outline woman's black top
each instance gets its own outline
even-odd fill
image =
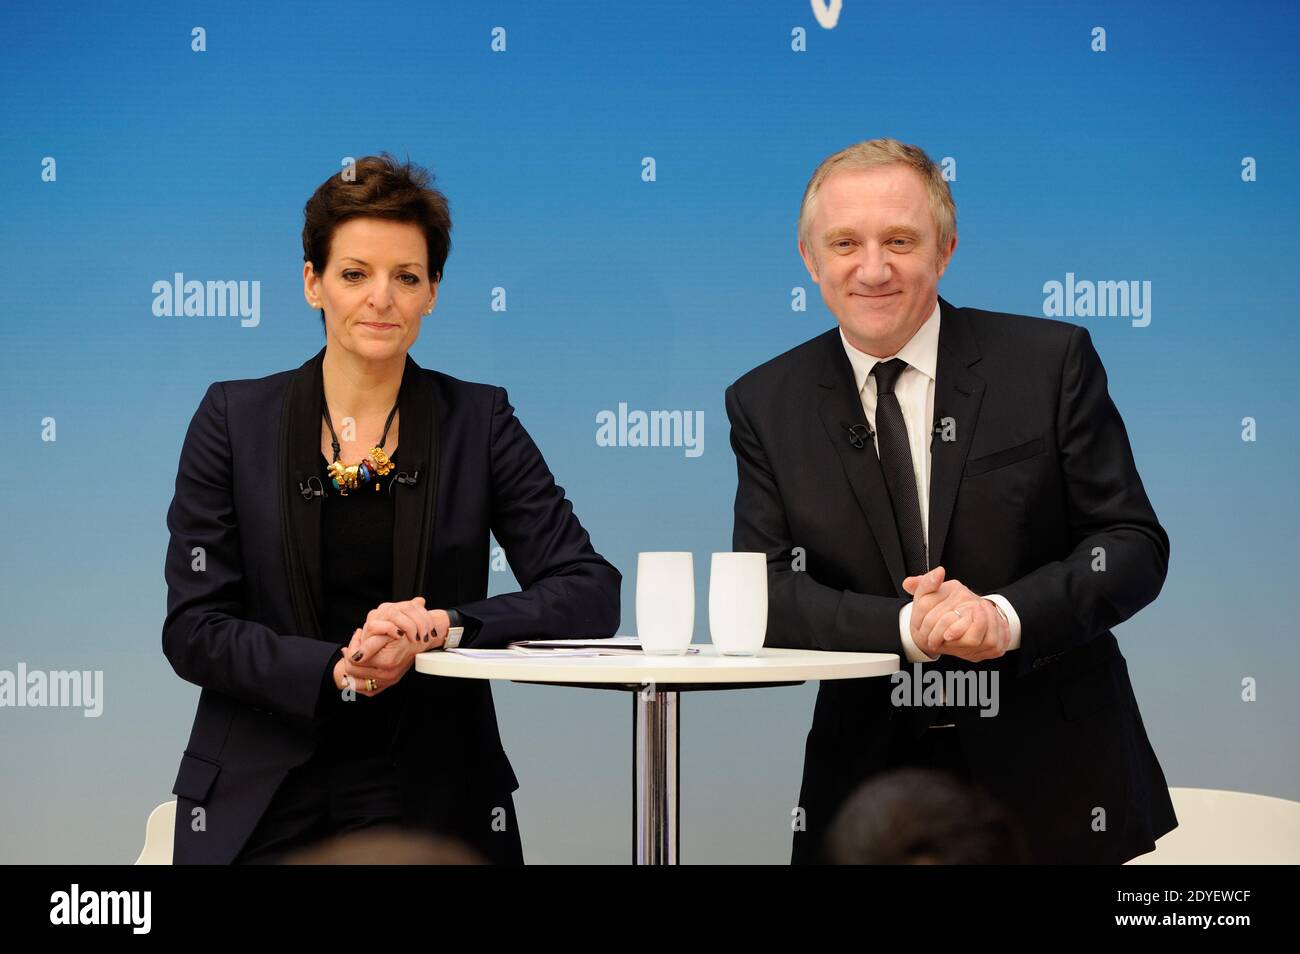
[[[321,455],[319,469],[325,492],[321,509],[322,638],[346,647],[356,629],[363,626],[368,613],[381,603],[392,601],[394,502],[390,489],[396,470],[383,477],[377,477],[342,496],[331,484],[327,463]],[[359,693],[348,702],[333,682],[333,666],[341,654],[328,665],[318,704],[321,732],[335,736],[344,733],[386,750],[396,729],[396,721],[405,678],[370,698]],[[400,447],[389,457],[396,464]]]

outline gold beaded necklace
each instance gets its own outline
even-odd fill
[[[379,477],[386,476],[394,467],[383,448],[388,432],[398,407],[396,401],[388,415],[383,433],[377,444],[371,448],[368,455],[355,465],[347,466],[340,461],[341,448],[329,414],[327,403],[322,394],[322,404],[324,419],[331,434],[334,459],[327,468],[333,487],[338,490],[340,496],[347,496],[349,490],[356,490],[360,484],[372,484],[377,493],[380,489]]]

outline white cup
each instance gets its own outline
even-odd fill
[[[748,656],[757,654],[764,644],[767,625],[768,602],[766,554],[761,552],[714,552],[712,556],[709,595],[709,619],[711,639],[718,653],[722,655]]]
[[[638,637],[644,653],[663,655],[683,655],[692,641],[694,627],[695,593],[692,552],[639,552],[637,561],[636,612]]]

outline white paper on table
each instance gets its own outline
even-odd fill
[[[586,655],[609,656],[642,656],[643,652],[638,636],[616,636],[599,639],[573,639],[523,640],[510,643],[510,648],[522,655],[535,656],[582,656]],[[698,654],[699,650],[695,647],[687,647],[686,655]]]
[[[523,640],[512,642],[504,649],[489,649],[455,648],[448,651],[474,658],[500,658],[504,656],[544,657],[605,656],[638,656],[643,653],[637,636],[616,636],[607,638],[587,640],[579,639]],[[686,654],[698,654],[698,648],[689,647]]]
[[[522,640],[509,643],[510,648],[529,648],[547,650],[555,649],[564,650],[597,650],[602,651],[617,650],[619,654],[628,652],[639,653],[641,649],[639,638],[634,636],[616,636],[598,639],[564,639]]]
[[[484,649],[462,648],[457,647],[445,651],[473,658],[531,657],[578,656],[597,656],[603,654],[595,650],[558,650],[540,649],[532,650],[525,648],[514,647],[503,649]]]

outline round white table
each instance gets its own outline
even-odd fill
[[[416,656],[415,670],[424,674],[458,678],[494,679],[536,684],[629,691],[633,693],[634,774],[633,849],[635,864],[677,864],[679,855],[678,794],[679,693],[683,691],[718,690],[796,685],[808,680],[865,678],[891,674],[899,669],[899,657],[895,654],[834,652],[763,648],[757,656],[721,656],[712,645],[695,645],[699,653],[678,656],[634,655],[545,657],[514,655],[484,658],[461,655],[454,652],[425,652]]]

